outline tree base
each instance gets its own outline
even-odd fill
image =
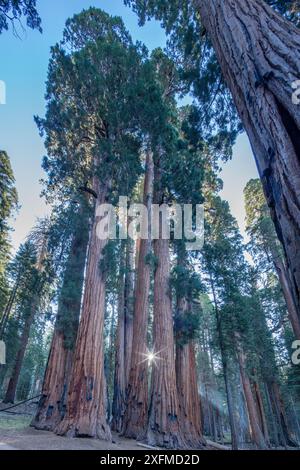
[[[158,431],[151,430],[148,429],[146,437],[144,441],[149,445],[155,447],[159,447],[167,449],[174,449],[172,450],[188,449],[190,448],[189,444],[185,439],[180,433],[171,433],[173,432],[166,433],[162,433]]]
[[[57,435],[78,438],[93,438],[107,441],[111,441],[112,437],[110,429],[107,423],[102,420],[99,420],[93,424],[90,421],[90,416],[85,418],[81,418],[78,420],[65,419],[56,427],[54,431]]]

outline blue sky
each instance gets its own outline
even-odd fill
[[[0,37],[0,79],[6,83],[6,105],[0,105],[0,148],[7,151],[11,159],[12,165],[14,171],[21,208],[16,217],[12,239],[15,248],[23,241],[35,221],[36,217],[41,217],[50,211],[40,197],[41,188],[39,181],[43,175],[41,168],[41,159],[45,152],[42,140],[39,135],[32,116],[37,115],[43,116],[45,107],[44,97],[50,47],[60,40],[66,19],[84,8],[95,6],[103,9],[111,14],[121,16],[134,39],[143,41],[150,50],[159,46],[163,47],[165,43],[165,35],[157,22],[151,22],[142,28],[138,26],[136,15],[128,8],[124,6],[122,0],[97,0],[93,1],[85,0],[39,0],[38,5],[39,11],[43,24],[43,34],[30,30],[20,31],[21,39],[14,37],[12,31],[2,33]],[[238,220],[242,233],[244,229],[243,188],[250,178],[257,177],[257,173],[247,137],[242,135],[235,146],[233,160],[225,165],[223,171],[224,189],[221,195],[229,201],[233,214]]]

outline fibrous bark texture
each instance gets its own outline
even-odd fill
[[[194,0],[195,8],[199,10],[202,22],[208,33],[214,48],[225,80],[231,92],[240,117],[250,140],[265,193],[278,236],[283,245],[286,257],[290,288],[294,298],[299,320],[300,304],[300,146],[300,106],[292,97],[294,92],[293,85],[299,79],[300,63],[300,32],[297,27],[278,14],[262,0]]]
[[[81,437],[93,437],[107,440],[111,440],[111,434],[106,417],[107,410],[106,403],[106,383],[104,371],[104,348],[103,333],[105,306],[105,277],[99,265],[106,242],[98,237],[96,232],[98,220],[97,215],[97,209],[99,205],[105,202],[107,191],[105,186],[100,188],[99,180],[95,176],[93,184],[93,189],[98,195],[95,206],[95,215],[90,237],[82,310],[74,356],[74,361],[71,376],[65,417],[55,431],[60,435],[65,435]]]
[[[124,421],[124,436],[131,438],[140,438],[144,435],[148,419],[148,386],[147,335],[149,300],[150,278],[151,267],[147,259],[147,255],[149,255],[151,250],[151,239],[149,235],[147,239],[139,239],[138,266],[135,291],[135,297],[133,321],[133,338],[131,354],[131,365],[129,375],[129,380],[127,390],[127,403]],[[151,151],[147,152],[145,181],[144,184],[144,203],[148,210],[148,231],[150,234],[150,221],[153,190],[153,164]]]

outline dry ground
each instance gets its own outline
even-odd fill
[[[10,417],[6,415],[0,417],[0,450],[12,450],[16,449],[21,450],[143,450],[135,441],[125,439],[115,435],[113,437],[113,442],[111,443],[94,439],[74,439],[57,436],[50,432],[42,431],[38,431],[28,426],[31,418],[26,417],[15,419],[15,417]]]
[[[89,450],[145,450],[145,447],[138,443],[134,440],[126,439],[113,433],[113,441],[109,442],[85,438],[70,438],[57,436],[51,432],[43,431],[39,431],[29,426],[36,408],[36,403],[31,403],[17,407],[17,414],[15,408],[9,412],[0,412],[0,450]],[[208,445],[206,449],[229,449],[229,447],[222,446],[208,441]],[[8,406],[0,403],[0,411]]]

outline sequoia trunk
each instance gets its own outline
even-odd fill
[[[106,201],[107,186],[100,187],[99,179],[94,176],[93,189],[98,195],[95,206],[95,215],[91,232],[88,254],[82,310],[74,356],[74,360],[70,383],[65,417],[55,431],[60,435],[65,435],[81,437],[93,437],[108,440],[112,439],[106,417],[106,383],[104,371],[104,344],[103,335],[105,304],[105,274],[101,272],[99,264],[106,241],[97,237],[97,211],[99,206]]]
[[[183,421],[185,438],[191,448],[201,448],[205,442],[202,436],[202,431],[201,410],[197,376],[195,352],[195,346],[192,341],[182,346],[177,344],[176,348],[176,371],[178,395],[181,415]]]
[[[146,164],[146,172],[144,186],[144,202],[148,211],[148,239],[143,239],[139,240],[138,266],[135,291],[134,317],[133,328],[133,339],[131,355],[131,363],[127,395],[127,403],[124,421],[124,436],[131,438],[138,438],[142,437],[147,427],[148,411],[148,386],[147,337],[148,317],[150,278],[150,264],[146,257],[150,255],[151,249],[150,222],[151,208],[153,192],[153,167],[152,154],[148,150]]]
[[[126,248],[126,262],[125,285],[125,346],[124,344],[125,352],[125,378],[126,390],[129,382],[130,369],[131,365],[132,345],[133,340],[134,302],[134,242],[128,238]]]
[[[202,436],[202,428],[200,398],[198,387],[198,381],[196,365],[195,348],[193,339],[188,339],[182,342],[180,336],[179,330],[176,345],[176,375],[180,412],[183,421],[185,438],[190,447],[199,448],[204,444],[204,440]],[[180,284],[177,289],[177,318],[184,325],[184,318],[191,313],[192,309],[191,303],[180,293]],[[187,255],[183,244],[178,243],[177,258],[178,267],[185,267]]]
[[[199,10],[202,23],[206,29],[212,42],[225,80],[231,92],[239,114],[248,135],[256,161],[266,197],[279,238],[283,245],[286,256],[290,287],[296,305],[299,319],[300,305],[300,179],[300,105],[292,98],[294,82],[299,79],[300,55],[300,32],[298,28],[278,14],[262,0],[194,0],[195,8]]]
[[[120,432],[122,431],[123,418],[125,410],[126,377],[125,362],[125,268],[124,258],[125,256],[125,244],[123,240],[121,247],[121,258],[118,288],[119,289],[118,296],[118,319],[115,346],[115,362],[114,385],[114,391],[112,409],[112,420],[111,427],[113,431]]]
[[[267,445],[261,428],[259,424],[259,418],[251,387],[250,380],[246,370],[246,361],[244,353],[240,341],[239,334],[235,333],[236,340],[237,352],[240,370],[241,379],[245,397],[246,401],[249,419],[251,430],[251,436],[254,444],[260,449],[267,449]]]
[[[154,308],[153,331],[154,345],[153,350],[155,357],[152,368],[151,398],[147,436],[147,441],[151,445],[175,449],[181,448],[185,448],[187,444],[184,439],[184,432],[181,421],[179,404],[176,381],[173,325],[171,295],[169,283],[170,279],[169,240],[159,239],[154,241],[154,252],[157,264],[155,273],[154,284]]]

